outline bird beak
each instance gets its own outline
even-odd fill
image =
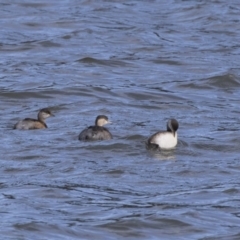
[[[109,121],[108,120],[108,124],[111,124],[113,122]]]

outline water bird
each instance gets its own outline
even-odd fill
[[[104,115],[100,115],[96,117],[95,124],[94,126],[90,126],[83,130],[79,135],[78,139],[87,141],[88,140],[107,140],[112,139],[112,135],[108,130],[107,128],[103,127],[106,124],[111,123],[108,119],[108,117]]]
[[[14,125],[13,129],[20,129],[27,130],[38,129],[42,129],[47,128],[47,126],[45,122],[45,119],[51,116],[54,116],[48,108],[43,108],[42,110],[41,108],[38,114],[38,119],[26,118],[22,120],[21,120]]]
[[[169,119],[167,123],[167,131],[160,131],[152,135],[147,141],[147,146],[152,149],[160,148],[161,149],[170,149],[174,148],[177,144],[177,132],[179,125],[177,120],[175,119]]]

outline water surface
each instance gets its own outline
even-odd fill
[[[38,1],[23,1],[1,1],[0,6],[0,81],[1,118],[0,123],[1,135],[0,186],[1,216],[0,233],[1,239],[178,239],[202,239],[206,240],[223,239],[240,239],[239,196],[240,191],[239,180],[240,165],[239,142],[240,48],[239,1],[192,1],[174,0],[166,2],[160,1],[92,1],[88,0]],[[173,117],[179,121],[179,143],[175,150],[164,152],[152,152],[145,149],[146,138],[157,131],[165,129],[167,120]],[[111,141],[95,142],[81,142],[77,140],[81,130],[94,123],[95,117],[100,114],[106,114],[113,123],[107,126],[115,138]],[[48,106],[56,116],[47,120],[48,130],[19,131],[11,129],[18,120],[27,117],[36,117],[38,110]]]

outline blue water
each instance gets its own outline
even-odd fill
[[[1,239],[147,239],[186,240],[190,239],[209,240],[240,240],[239,198],[240,188],[239,180],[240,164],[239,140],[240,132],[239,107],[240,85],[240,52],[239,47],[240,31],[239,18],[240,4],[236,1],[186,1],[174,0],[166,2],[160,1],[79,1],[28,1],[1,1],[0,6],[0,87],[1,112],[0,127],[1,132],[0,187],[1,216],[0,233]],[[167,120],[173,117],[179,121],[178,142],[176,149],[166,152],[152,152],[145,148],[146,139],[156,131],[165,130]],[[92,142],[78,142],[78,133],[87,126],[92,125],[98,114],[106,114],[113,123],[107,126],[114,137],[112,141]],[[17,121],[26,117],[36,118],[39,109],[49,107],[56,116],[47,120],[48,130],[19,131],[11,129]]]

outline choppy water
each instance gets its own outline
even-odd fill
[[[212,240],[217,239],[240,239],[240,152],[239,148],[240,124],[239,116],[240,76],[240,18],[240,1],[185,1],[181,0],[163,1],[103,1],[78,0],[46,1],[4,1],[0,2],[0,89],[1,111],[0,128],[1,132],[0,189],[0,235],[2,239],[175,239],[179,240],[192,239]],[[174,151],[160,153],[146,151],[144,144],[148,136],[166,127],[166,120],[174,116],[179,122],[179,144]],[[79,133],[85,126],[93,124],[97,114],[106,114],[114,123],[108,126],[114,137],[112,141],[83,143],[76,140]],[[21,131],[12,130],[12,126],[20,119],[27,117],[36,117],[39,108],[50,107],[56,116],[47,120],[48,130]]]

